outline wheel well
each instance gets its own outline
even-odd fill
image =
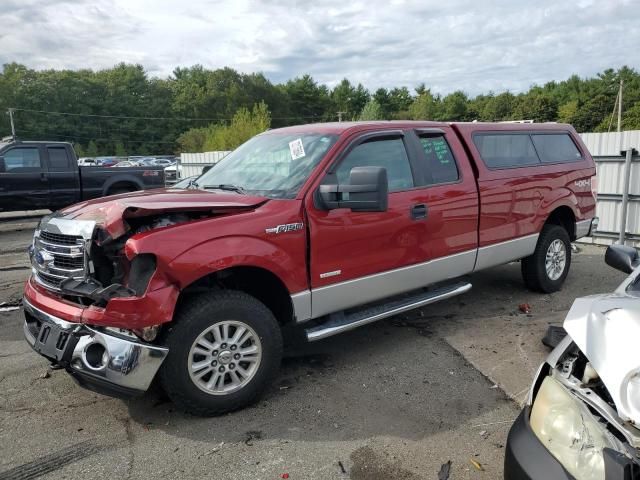
[[[293,308],[289,291],[279,277],[267,270],[259,267],[241,266],[226,269],[206,275],[182,290],[178,302],[184,301],[190,294],[199,293],[216,289],[230,289],[242,291],[256,298],[270,309],[280,324],[288,324],[293,318]]]
[[[119,181],[109,186],[106,192],[108,195],[115,191],[121,190],[136,191],[140,189],[138,185],[132,182],[126,181]]]
[[[550,215],[545,223],[545,224],[549,224],[558,225],[564,227],[572,241],[576,239],[575,226],[575,216],[571,208],[564,206],[555,209]]]

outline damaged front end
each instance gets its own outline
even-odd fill
[[[628,256],[623,272],[632,273],[613,293],[580,298],[575,301],[564,322],[567,335],[550,354],[536,376],[525,408],[512,427],[508,439],[505,460],[505,479],[522,478],[596,480],[640,480],[640,350],[637,345],[640,334],[640,268],[637,253],[616,245],[607,252],[607,263],[613,266],[610,257],[621,252]]]

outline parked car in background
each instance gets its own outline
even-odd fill
[[[157,376],[166,393],[182,409],[201,415],[221,414],[254,402],[276,375],[283,352],[283,329],[299,328],[308,342],[322,339],[413,309],[462,294],[471,288],[466,274],[521,259],[524,283],[531,289],[548,293],[560,290],[570,270],[572,241],[589,234],[595,223],[595,199],[591,187],[595,163],[572,126],[557,124],[444,123],[399,121],[313,124],[266,131],[237,148],[197,180],[198,189],[164,189],[84,202],[43,219],[34,237],[32,259],[34,273],[24,287],[25,335],[34,349],[91,388],[118,394],[141,394]],[[77,269],[65,273],[55,266],[57,248],[67,254],[70,241],[77,250],[73,254]],[[47,253],[54,263],[38,261]],[[42,328],[52,332],[44,339]]]
[[[153,166],[156,159],[155,157],[144,157],[137,160],[138,165],[143,166]]]
[[[182,166],[178,163],[177,163],[164,168],[166,182],[169,184],[175,183],[176,181],[181,179],[182,173]]]
[[[137,162],[126,160],[128,161],[123,161],[119,162],[115,165],[113,166],[118,167],[134,167],[139,166]]]
[[[81,166],[95,166],[97,163],[95,158],[89,157],[82,157],[78,159],[78,165]]]
[[[507,442],[505,464],[505,480],[521,479],[634,480],[640,478],[640,318],[640,257],[635,249],[620,245],[608,247],[605,258],[607,264],[630,275],[613,293],[577,298],[567,315],[564,324],[567,335],[551,353],[536,375],[525,407],[511,429]]]
[[[96,160],[97,165],[103,167],[111,167],[116,165],[121,160],[119,160],[114,157],[97,157]]]
[[[84,200],[108,195],[164,186],[164,173],[162,167],[136,167],[125,169],[104,168],[100,166],[78,166],[77,158],[71,144],[63,142],[14,141],[0,144],[0,210],[9,211],[49,208],[53,210]]]
[[[172,160],[162,158],[160,159],[156,159],[150,163],[154,164],[152,165],[166,167],[174,164],[175,162]]]

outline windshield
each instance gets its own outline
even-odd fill
[[[308,134],[289,134],[267,133],[252,138],[225,157],[214,167],[197,179],[197,188],[223,188],[275,198],[294,198],[312,170],[322,159],[337,139],[338,135]]]

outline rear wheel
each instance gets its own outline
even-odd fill
[[[207,295],[195,297],[180,309],[173,324],[164,335],[164,343],[170,350],[160,372],[161,383],[169,397],[183,410],[198,415],[218,415],[247,406],[257,400],[277,372],[282,354],[282,338],[280,328],[272,312],[255,298],[243,292],[233,291],[222,291]]]
[[[556,225],[545,225],[541,233],[534,254],[521,260],[521,268],[524,281],[528,288],[546,293],[550,293],[560,290],[569,272],[571,261],[571,244],[569,235],[563,227]]]

